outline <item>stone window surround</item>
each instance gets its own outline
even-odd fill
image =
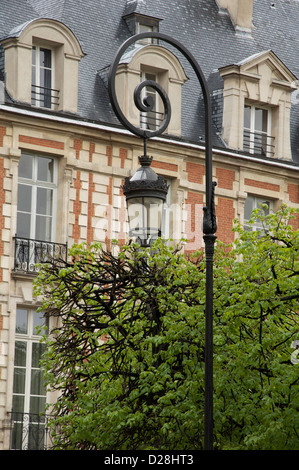
[[[54,20],[40,18],[30,21],[13,30],[2,42],[5,53],[5,64],[6,86],[8,92],[14,100],[31,105],[31,81],[32,47],[36,45],[51,49],[54,51],[55,70],[55,86],[59,91],[59,103],[57,109],[73,113],[77,113],[78,91],[78,66],[79,62],[84,55],[80,45],[74,34],[63,24]]]
[[[223,98],[223,125],[222,136],[228,147],[243,150],[244,103],[264,107],[271,110],[272,120],[271,134],[275,139],[275,145],[274,158],[291,160],[290,125],[291,93],[297,88],[295,75],[283,64],[273,51],[269,50],[250,57],[241,62],[220,68],[219,72],[224,81]]]
[[[144,46],[137,45],[134,50],[124,56],[122,61],[118,67],[116,78],[116,91],[119,104],[123,112],[130,122],[137,127],[139,127],[140,114],[134,103],[134,91],[140,80],[140,73],[145,71],[156,75],[158,82],[168,95],[171,105],[172,111],[170,123],[166,132],[171,135],[181,135],[181,109],[182,85],[187,81],[187,77],[182,66],[176,56],[167,49],[158,45],[151,44]]]

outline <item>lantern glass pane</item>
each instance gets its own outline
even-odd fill
[[[135,198],[129,199],[127,203],[130,233],[130,237],[140,239],[144,244],[144,242],[148,243],[161,236],[163,202],[160,198],[152,197],[139,197]]]

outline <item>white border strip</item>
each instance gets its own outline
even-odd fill
[[[134,135],[125,129],[112,127],[108,125],[98,124],[78,119],[79,120],[47,114],[40,113],[35,111],[14,108],[6,105],[0,105],[0,111],[8,112],[52,121],[91,128],[109,132],[127,135]],[[295,171],[299,171],[299,166],[288,165],[277,161],[262,160],[242,154],[235,153],[225,150],[212,148],[213,153],[219,154],[250,161],[257,163],[262,163]],[[164,139],[161,137],[154,137],[153,139],[164,143],[168,143],[185,147],[188,147],[204,151],[206,146],[186,142],[178,141],[171,139]]]

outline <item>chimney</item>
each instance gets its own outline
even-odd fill
[[[220,13],[229,14],[235,29],[236,33],[243,35],[250,35],[252,28],[253,6],[253,0],[216,0]]]

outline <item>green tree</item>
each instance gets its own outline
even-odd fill
[[[74,246],[70,251],[71,263],[44,264],[35,285],[36,295],[43,299],[42,309],[49,315],[57,318],[57,326],[46,340],[48,345],[44,363],[46,380],[50,388],[59,391],[59,397],[52,410],[53,425],[56,430],[55,447],[65,449],[156,449],[160,450],[201,449],[203,440],[205,265],[202,253],[196,253],[190,258],[158,240],[151,254],[132,244],[106,252],[99,244]],[[214,267],[214,417],[215,449],[298,449],[299,366],[291,362],[291,342],[299,338],[298,318],[299,304],[298,280],[299,272],[298,260],[299,234],[290,224],[293,211],[284,207],[279,211],[264,218],[257,211],[252,218],[260,217],[266,226],[263,232],[246,231],[236,224],[236,245],[230,248],[217,244]]]
[[[215,344],[216,384],[216,425],[217,440],[221,448],[230,449],[299,449],[299,368],[291,362],[292,342],[299,339],[299,326],[298,322],[299,304],[299,231],[293,230],[291,223],[295,210],[284,207],[276,213],[263,218],[261,210],[253,211],[251,225],[259,217],[265,227],[260,231],[244,231],[238,223],[235,229],[238,235],[229,268],[229,275],[217,278],[215,306],[216,324]]]

